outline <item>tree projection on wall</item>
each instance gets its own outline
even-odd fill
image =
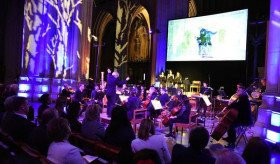
[[[133,1],[125,0],[119,0],[118,3],[117,15],[116,32],[115,52],[114,61],[114,70],[120,72],[121,72],[121,77],[126,75],[123,74],[126,73],[127,62],[128,60],[127,56],[128,56],[127,52],[128,44],[128,37],[129,23],[131,16],[132,11],[136,8],[137,4]]]
[[[80,54],[78,50],[78,39],[82,34],[82,24],[80,18],[80,12],[82,0],[26,0],[24,17],[25,21],[24,30],[23,51],[22,76],[44,76],[48,77],[61,78],[61,76],[71,78],[77,78],[78,74],[78,67],[80,60]]]

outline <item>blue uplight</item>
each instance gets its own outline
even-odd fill
[[[30,90],[30,85],[28,84],[19,84],[19,91],[25,92]]]
[[[276,112],[272,112],[271,119],[271,125],[279,127],[280,125],[280,113]]]
[[[48,86],[46,85],[42,85],[42,91],[43,93],[48,92]]]
[[[271,130],[267,130],[266,138],[268,142],[269,141],[273,143],[275,143],[280,142],[280,134],[277,132]]]

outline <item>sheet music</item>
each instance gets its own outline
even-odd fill
[[[119,96],[119,97],[121,101],[121,102],[126,101],[127,103],[127,101],[129,97],[130,96],[120,95]]]
[[[158,110],[163,109],[163,108],[159,100],[151,100],[153,106],[155,110]]]
[[[201,96],[204,101],[206,105],[206,106],[210,106],[211,104],[211,103],[207,95],[202,95],[201,93]]]

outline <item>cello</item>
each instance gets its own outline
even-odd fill
[[[173,116],[177,115],[180,111],[182,107],[182,104],[187,100],[189,99],[187,97],[185,98],[179,103],[178,107],[174,107],[171,111],[168,116],[166,116],[162,122],[162,124],[166,127],[168,127],[168,122],[171,116]],[[173,99],[172,97],[172,101],[178,101],[178,99],[175,95]]]
[[[222,136],[226,133],[230,126],[235,120],[237,117],[239,112],[238,109],[234,108],[232,108],[228,110],[221,119],[218,124],[215,128],[211,135],[212,138],[218,141],[222,138]],[[231,99],[235,99],[234,101],[230,100],[231,103],[226,107],[224,108],[222,112],[228,109],[229,105],[238,101],[242,95],[247,94],[248,89],[251,88],[251,87],[255,82],[253,84],[249,86],[246,90],[244,90],[240,96],[237,96],[236,94],[231,97]]]

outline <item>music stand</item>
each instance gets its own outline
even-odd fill
[[[155,124],[157,117],[157,111],[163,109],[163,108],[159,100],[151,100],[151,102],[156,114],[156,116],[154,120],[154,124]]]

